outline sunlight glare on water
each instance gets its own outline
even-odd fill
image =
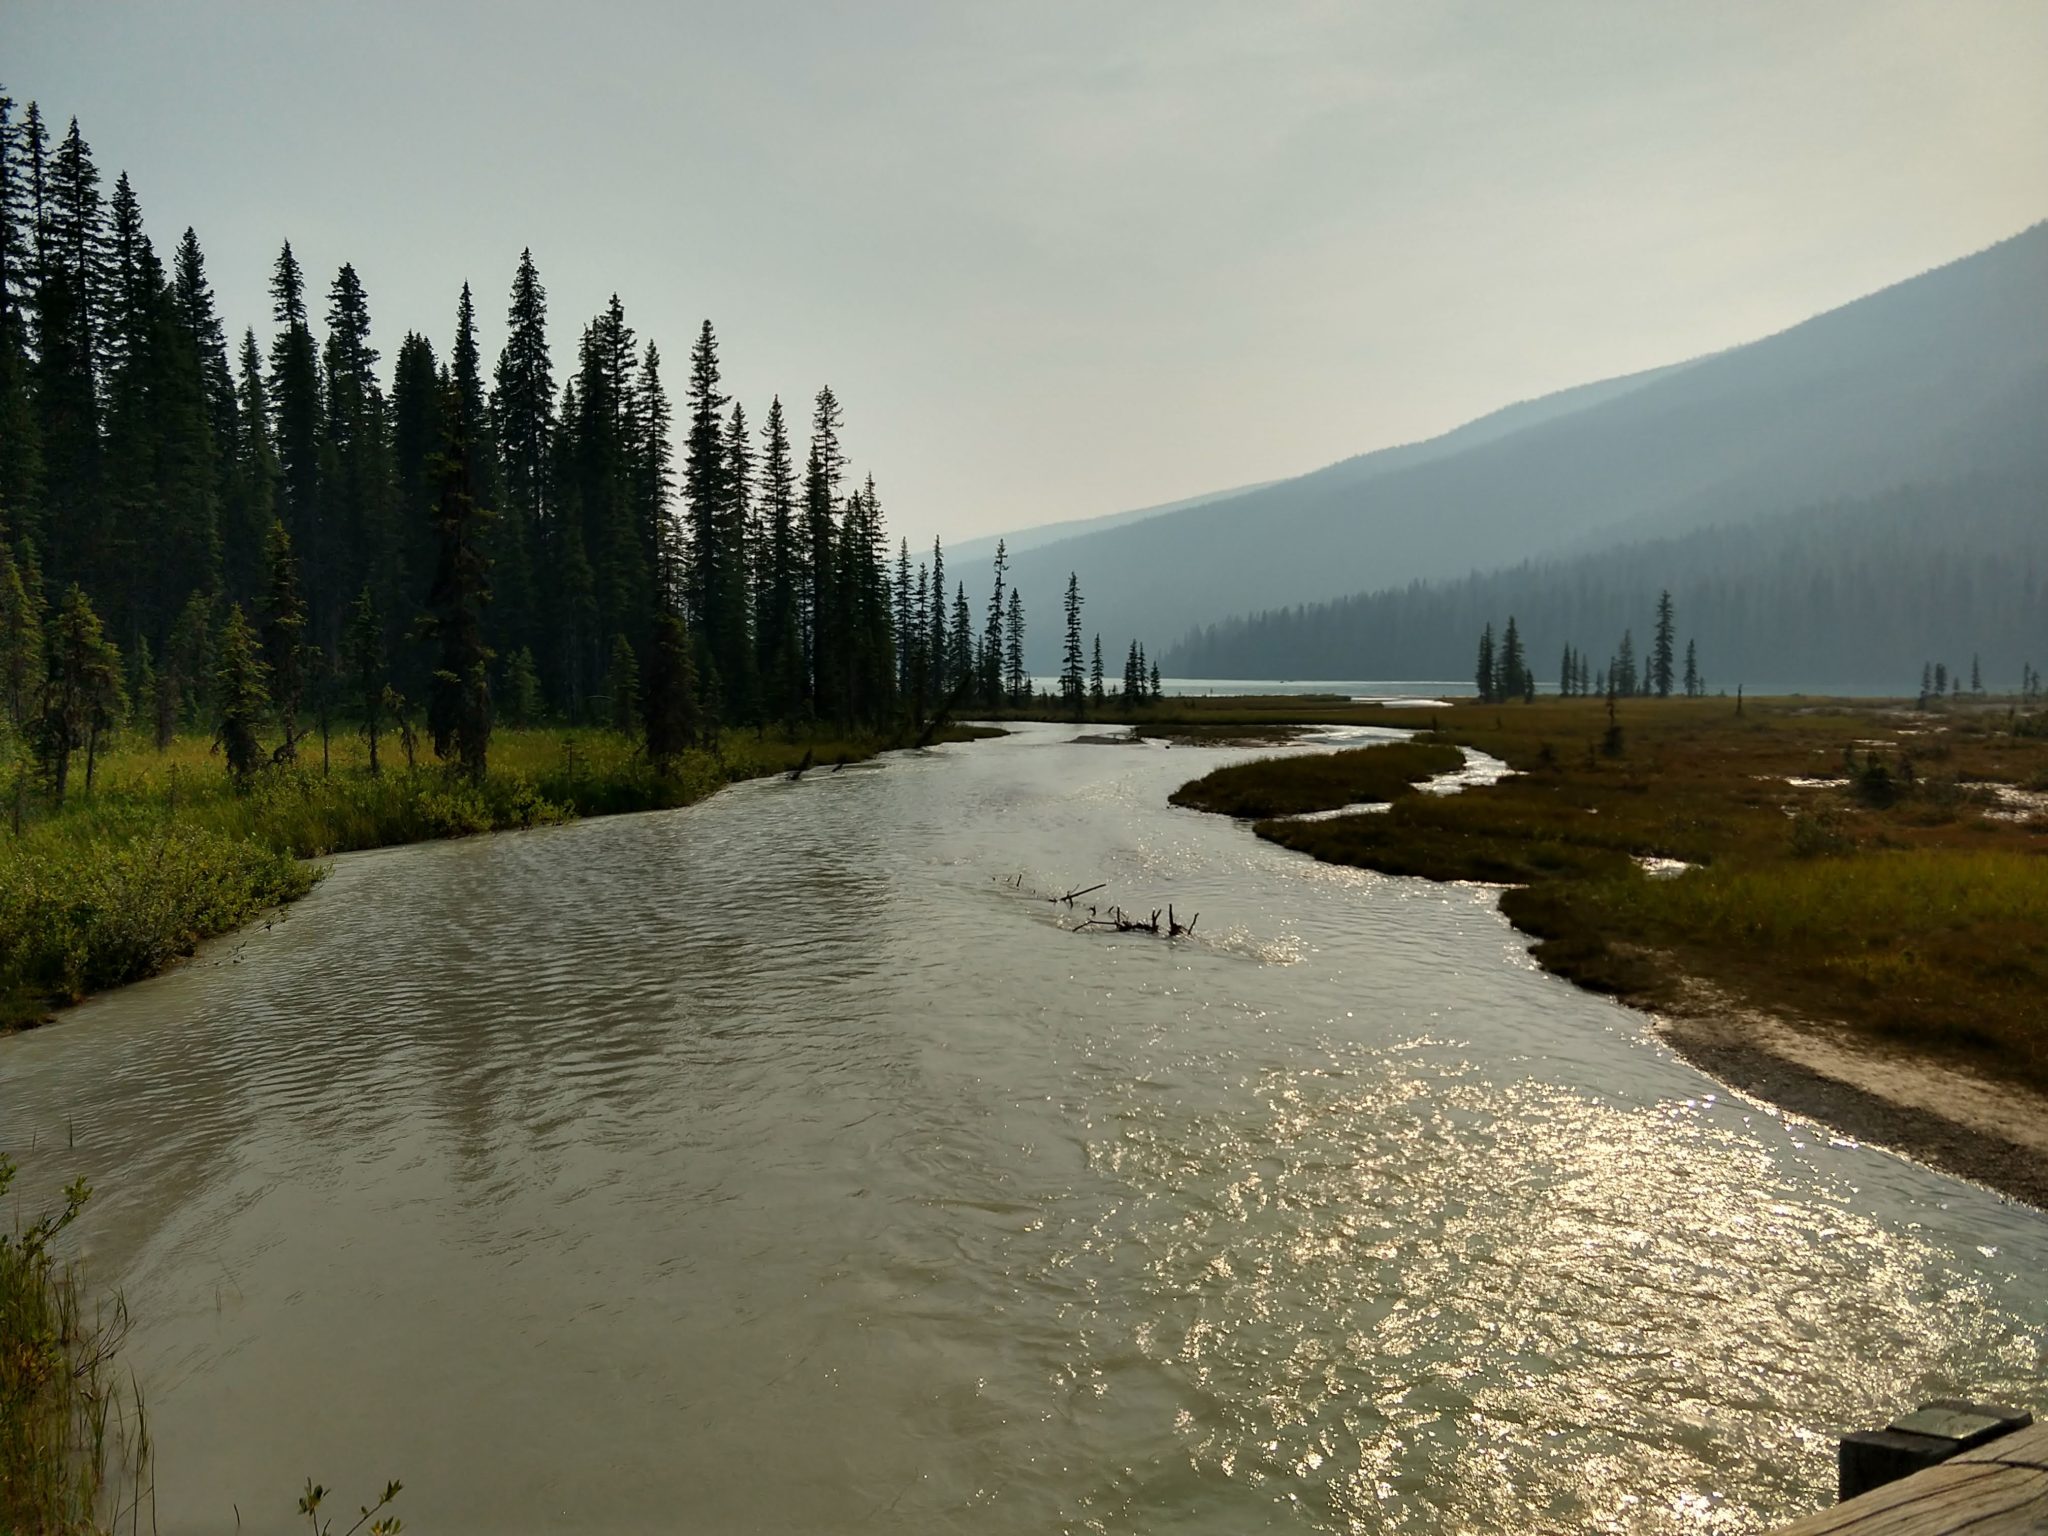
[[[1745,1104],[1648,1041],[1635,1016],[1539,973],[1486,892],[1322,867],[1164,799],[1179,782],[1243,752],[1073,745],[1071,728],[1032,726],[1009,739],[738,787],[692,810],[350,857],[284,922],[214,945],[193,964],[0,1045],[0,1137],[33,1200],[81,1173],[100,1188],[85,1233],[99,1275],[126,1286],[159,1445],[162,1531],[282,1524],[305,1474],[354,1493],[400,1475],[408,1523],[424,1530],[1749,1531],[1829,1501],[1833,1435],[1939,1394],[2039,1401],[2048,1301],[2048,1221],[2020,1206]],[[1202,914],[1195,941],[1077,933],[1040,894],[1100,882],[1099,902]]]

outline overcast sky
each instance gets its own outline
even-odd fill
[[[731,387],[757,421],[774,391],[803,418],[821,381],[842,396],[856,468],[874,471],[894,530],[953,538],[1122,509],[1307,470],[1363,450],[1430,435],[1511,400],[1736,344],[1983,246],[2048,216],[2048,3],[1947,3],[1317,3],[1313,0],[685,5],[665,3],[150,3],[0,0],[0,84],[59,123],[76,114],[108,182],[127,168],[160,249],[195,225],[232,326],[268,327],[267,269],[286,236],[321,291],[344,259],[364,278],[387,367],[409,327],[446,346],[460,282],[474,283],[495,357],[514,259],[530,244],[547,285],[558,371],[581,325],[616,288],[636,329],[661,344],[675,395],[698,321],[714,320]]]

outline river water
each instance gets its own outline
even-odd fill
[[[21,1159],[30,1203],[82,1172],[99,1186],[84,1233],[98,1276],[126,1287],[158,1445],[161,1530],[282,1529],[308,1473],[354,1504],[397,1475],[409,1526],[422,1531],[1742,1531],[1829,1501],[1833,1434],[1950,1392],[2047,1404],[2048,1219],[1898,1159],[1821,1135],[1728,1095],[1645,1037],[1640,1018],[1540,973],[1485,891],[1322,867],[1164,799],[1179,782],[1243,752],[1088,745],[1041,725],[1004,739],[735,788],[694,809],[349,857],[286,919],[0,1046],[0,1146]],[[1071,933],[1038,893],[1101,881],[1100,901],[1202,914],[1193,941]]]

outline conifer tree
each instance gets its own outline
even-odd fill
[[[801,623],[803,545],[796,519],[795,482],[783,409],[778,395],[772,399],[764,431],[764,451],[760,487],[765,543],[756,602],[756,636],[765,712],[772,718],[793,719],[807,691]]]
[[[486,542],[489,511],[477,505],[471,493],[470,446],[457,401],[448,401],[446,439],[440,459],[441,494],[437,522],[437,564],[421,636],[435,646],[438,663],[430,680],[429,727],[437,755],[474,781],[485,775],[491,722],[491,701],[487,669],[491,654],[483,639],[483,614],[491,594]]]
[[[270,525],[280,517],[277,501],[280,470],[275,450],[263,366],[254,331],[245,329],[240,355],[239,379],[236,392],[237,456],[229,495],[221,510],[223,577],[231,600],[247,605],[259,600],[262,586],[264,551]]]
[[[1687,698],[1697,698],[1703,694],[1704,686],[1697,664],[1696,641],[1689,640],[1686,651],[1683,688]]]
[[[1488,623],[1479,642],[1475,678],[1477,697],[1481,703],[1495,702],[1496,677],[1495,650],[1492,626]]]
[[[935,688],[942,693],[950,691],[950,681],[957,667],[951,655],[947,621],[945,566],[941,541],[935,537],[933,546],[931,588],[933,598],[930,611],[930,635],[928,663]]]
[[[172,631],[159,678],[169,679],[174,689],[179,718],[197,727],[208,720],[209,697],[215,669],[215,605],[208,594],[194,591],[187,600]]]
[[[976,669],[970,611],[964,588],[964,582],[957,582],[952,611],[952,622],[947,641],[947,659],[950,672],[950,692],[966,693],[975,685]]]
[[[225,754],[231,779],[245,786],[266,760],[259,733],[270,703],[266,688],[266,671],[254,636],[238,604],[231,605],[217,642],[218,665],[213,690],[216,705],[215,746]]]
[[[1625,630],[1617,654],[1610,665],[1609,696],[1635,696],[1641,692],[1631,630]]]
[[[1013,585],[1010,590],[1005,631],[1005,685],[1010,704],[1021,707],[1029,696],[1029,681],[1025,661],[1024,638],[1025,619],[1021,593]]]
[[[503,714],[515,729],[526,729],[540,717],[542,706],[541,687],[537,668],[531,649],[521,646],[507,661],[504,675]]]
[[[278,461],[277,514],[300,554],[324,565],[330,555],[320,522],[320,447],[322,411],[318,355],[310,329],[301,270],[287,241],[275,265],[271,286],[274,319],[281,329],[271,345],[269,388],[272,437]]]
[[[1003,639],[1008,561],[1005,541],[1000,537],[993,562],[993,583],[982,644],[983,667],[982,700],[992,706],[999,703],[1002,695],[1001,670],[1004,653]]]
[[[391,569],[397,563],[399,543],[393,500],[393,474],[388,415],[375,367],[379,354],[371,344],[367,295],[351,264],[342,265],[330,290],[325,347],[319,526],[332,542],[324,560],[312,560],[307,587],[310,637],[315,648],[329,651],[339,638],[345,594],[359,590],[375,571]]]
[[[303,647],[307,616],[299,574],[299,562],[290,537],[281,522],[273,522],[266,546],[266,580],[259,630],[266,676],[282,739],[276,757],[285,763],[296,760],[298,735],[298,712],[303,701],[305,678]]]
[[[1649,682],[1658,697],[1667,699],[1673,691],[1675,653],[1674,649],[1673,604],[1669,589],[1661,592],[1658,604]]]
[[[1160,669],[1156,661],[1150,665],[1148,694],[1149,698],[1155,702],[1163,698],[1163,690]]]
[[[1104,674],[1100,632],[1094,634],[1089,686],[1089,696],[1092,705],[1099,708],[1105,699]]]
[[[43,670],[44,645],[41,606],[33,600],[16,563],[4,542],[0,542],[0,706],[15,729],[25,729],[31,718]]]
[[[1063,700],[1077,722],[1085,717],[1086,699],[1080,617],[1083,600],[1079,590],[1077,573],[1071,571],[1064,601],[1066,627],[1063,660],[1060,682]]]
[[[360,717],[360,732],[367,746],[369,771],[374,777],[380,773],[380,742],[383,731],[388,674],[383,622],[377,610],[371,588],[365,584],[351,608],[345,639],[344,658],[348,685]]]
[[[695,741],[699,728],[692,641],[680,616],[666,609],[655,620],[647,670],[645,714],[647,754],[656,767],[666,770]]]
[[[82,747],[87,751],[86,789],[90,793],[98,748],[127,710],[119,652],[105,636],[100,619],[80,585],[72,583],[52,624],[49,637],[49,670],[39,709],[38,736],[55,806],[61,808],[65,802],[73,753]]]
[[[1138,703],[1142,701],[1145,689],[1145,678],[1140,660],[1137,641],[1133,639],[1129,644],[1124,668],[1120,702],[1126,712],[1132,711]]]
[[[68,581],[109,569],[111,531],[99,487],[101,408],[98,323],[104,298],[107,236],[97,170],[74,118],[64,139],[48,159],[47,170],[31,169],[42,213],[37,225],[33,395],[38,409],[37,432],[43,471],[40,530],[47,538],[47,563],[52,581]],[[34,146],[31,160],[41,162],[40,145]],[[30,123],[31,137],[40,132],[39,122]]]
[[[751,434],[743,406],[734,401],[726,426],[724,483],[719,532],[721,578],[718,586],[713,654],[718,657],[728,713],[746,724],[759,722],[762,707],[752,597],[758,554],[755,532],[755,468]]]
[[[815,398],[812,431],[803,487],[804,518],[808,559],[802,601],[802,629],[812,702],[819,714],[835,714],[844,692],[839,664],[842,644],[837,585],[838,534],[834,519],[838,482],[846,464],[838,440],[844,417],[836,397],[828,385]]]
[[[1495,701],[1504,701],[1527,694],[1527,662],[1515,619],[1511,613],[1503,636],[1493,693]]]
[[[530,249],[522,250],[512,284],[507,316],[507,337],[496,364],[489,408],[503,486],[502,521],[508,526],[497,541],[501,550],[513,550],[524,566],[524,591],[513,594],[498,627],[528,643],[553,644],[548,615],[561,612],[556,563],[561,556],[561,530],[556,524],[552,491],[555,390],[546,332],[546,297]]]

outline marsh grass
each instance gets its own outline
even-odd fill
[[[79,1182],[66,1190],[62,1207],[0,1235],[0,1529],[12,1536],[65,1536],[142,1530],[151,1453],[142,1400],[133,1382],[124,1384],[114,1359],[128,1328],[128,1314],[119,1296],[88,1310],[78,1266],[55,1255],[52,1243],[75,1219],[92,1192]],[[14,1164],[0,1155],[0,1196],[7,1194],[15,1174]]]
[[[1343,751],[1271,757],[1224,767],[1182,786],[1170,798],[1175,805],[1243,818],[1277,817],[1336,810],[1353,804],[1387,802],[1411,793],[1415,784],[1460,767],[1464,756],[1455,746],[1426,742],[1394,742]]]
[[[2048,735],[2003,709],[1749,699],[1739,716],[1731,700],[1622,701],[1620,756],[1602,751],[1609,723],[1604,701],[1543,699],[1532,705],[1464,703],[1426,711],[1372,710],[1371,721],[1425,730],[1505,758],[1519,776],[1449,797],[1403,796],[1387,813],[1316,821],[1260,820],[1258,835],[1323,860],[1404,875],[1508,884],[1502,911],[1539,941],[1536,958],[1573,981],[1653,1006],[1679,1000],[1686,976],[1699,976],[1756,1007],[1838,1023],[1873,1039],[1959,1060],[1990,1074],[2048,1087],[2048,817],[2005,818],[1987,785],[2037,783],[2048,770]],[[1638,858],[1678,859],[1695,866],[1675,879],[1648,879]]]
[[[0,1030],[37,1022],[52,1008],[159,971],[200,943],[302,894],[319,878],[313,860],[349,851],[499,830],[535,827],[587,816],[673,808],[701,800],[726,784],[789,770],[807,756],[825,766],[872,756],[894,744],[885,738],[726,734],[716,751],[692,751],[658,771],[633,740],[608,730],[529,730],[494,735],[489,776],[476,784],[424,762],[411,766],[387,745],[383,773],[372,776],[361,743],[337,734],[324,757],[317,738],[304,743],[298,764],[267,769],[243,790],[232,786],[203,737],[179,737],[161,754],[146,744],[121,745],[100,765],[92,794],[74,794],[62,811],[30,818],[18,835],[0,831]],[[940,739],[969,740],[977,731],[959,727]]]

